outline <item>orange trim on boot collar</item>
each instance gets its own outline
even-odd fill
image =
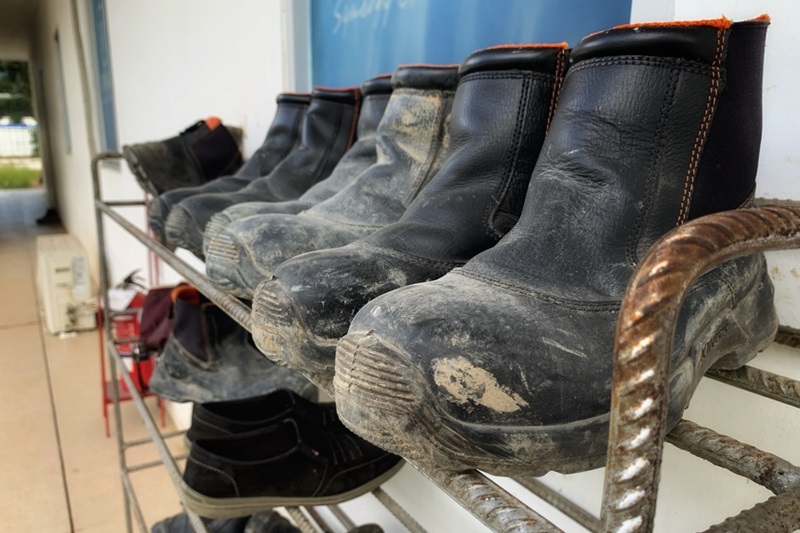
[[[757,17],[750,19],[749,19],[744,22],[759,22],[757,21],[771,22],[771,18],[768,13],[763,13]]]
[[[215,116],[212,116],[205,119],[205,123],[209,130],[213,131],[215,129],[222,123],[221,119]]]
[[[727,29],[731,26],[732,21],[726,17],[722,16],[721,18],[715,19],[706,19],[690,21],[653,22],[643,23],[633,23],[614,26],[612,30],[645,27],[688,27],[701,26],[714,27],[718,29]]]
[[[505,44],[491,46],[480,50],[512,49],[568,49],[568,42],[562,42],[560,43],[552,43],[530,44]]]
[[[195,287],[188,285],[183,285],[175,288],[171,293],[171,298],[174,303],[178,299],[197,305],[199,305],[201,300],[199,291]]]

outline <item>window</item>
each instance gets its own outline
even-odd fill
[[[71,139],[70,125],[66,94],[66,88],[63,65],[61,44],[58,30],[56,30],[54,38],[55,42],[55,56],[57,80],[61,112],[62,131],[64,139],[65,149],[68,154],[71,153],[72,146]]]
[[[93,37],[95,76],[95,91],[98,96],[96,100],[99,123],[99,132],[101,149],[114,151],[118,150],[118,144],[113,83],[108,37],[106,10],[105,0],[88,0]]]

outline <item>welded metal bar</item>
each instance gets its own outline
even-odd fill
[[[152,443],[152,439],[148,437],[127,441],[124,444],[124,448],[127,449],[135,447],[146,444]],[[178,430],[173,432],[161,433],[161,437],[164,439],[185,435],[186,431],[184,430]]]
[[[244,328],[251,332],[250,309],[240,301],[214,286],[207,277],[187,264],[166,247],[157,241],[151,238],[126,219],[102,202],[96,201],[97,208],[116,222],[141,243],[155,252],[160,258],[191,283],[201,292],[226,312]]]
[[[474,470],[459,472],[430,468],[424,469],[417,467],[417,470],[436,484],[445,492],[493,531],[537,533],[542,532],[557,532],[561,530],[482,474]]]
[[[537,479],[530,477],[514,477],[512,479],[527,489],[532,493],[563,513],[576,522],[588,530],[597,532],[600,528],[600,519],[584,509],[571,500],[546,485]]]
[[[185,507],[185,502],[183,502],[182,477],[176,462],[160,433],[155,422],[144,401],[136,389],[131,376],[128,372],[119,372],[120,375],[131,393],[131,399],[136,407],[157,451],[178,495]],[[185,511],[189,517],[190,521],[197,532],[208,533],[207,529],[198,516],[186,507]],[[107,342],[108,353],[121,364],[121,357],[112,342]]]
[[[306,515],[297,507],[286,507],[285,509],[300,530],[305,533],[318,533],[319,530],[314,526]]]
[[[408,529],[410,533],[426,533],[426,531],[408,512],[387,493],[380,487],[372,491],[372,493],[387,509],[391,513]]]
[[[788,533],[800,530],[800,486],[784,493],[770,498],[764,502],[760,503],[749,509],[743,511],[734,517],[729,518],[723,522],[706,530],[706,533],[751,533],[757,531],[761,533]]]
[[[319,528],[325,533],[332,533],[333,529],[329,523],[322,517],[315,507],[305,506],[303,508],[311,519],[316,523]]]
[[[655,244],[637,269],[628,285],[618,320],[615,348],[609,443],[601,521],[603,531],[652,531],[667,418],[669,366],[676,321],[684,298],[694,280],[720,263],[743,255],[800,246],[800,207],[763,207],[737,210],[702,217],[674,229]]]
[[[800,330],[784,325],[780,325],[775,338],[775,342],[795,348],[800,348]]]
[[[129,308],[124,310],[112,311],[108,311],[112,319],[113,318],[123,316],[130,316],[135,315],[141,310],[138,308]]]
[[[98,250],[101,299],[104,311],[111,310],[108,291],[109,287],[109,278],[106,254],[106,235],[101,212],[98,205],[102,197],[102,192],[99,174],[99,164],[101,160],[122,157],[122,153],[104,152],[93,158],[91,167],[93,192],[95,203],[95,221],[98,240]],[[119,382],[116,377],[118,373],[116,359],[106,350],[109,364],[108,368],[111,384],[111,395],[115,424],[115,437],[117,444],[120,471],[125,472],[127,468],[124,450],[124,438],[121,417]],[[132,512],[130,500],[126,495],[124,501],[124,512],[127,532],[132,533]],[[104,312],[102,325],[106,340],[113,338],[110,314]],[[123,475],[122,475],[123,492],[127,492]]]
[[[109,206],[114,207],[123,207],[144,206],[148,203],[143,200],[126,200],[124,201],[105,201],[104,203]]]
[[[348,531],[356,527],[356,525],[342,509],[339,505],[333,505],[326,506],[331,512],[344,527]]]
[[[749,366],[745,366],[735,370],[711,370],[707,372],[706,376],[716,380],[800,409],[800,382],[783,376]]]
[[[121,475],[124,491],[131,504],[132,509],[141,533],[148,533],[149,530],[134,488],[133,487],[128,472],[122,470]]]
[[[127,344],[136,343],[140,341],[139,337],[128,337],[124,338],[112,338],[111,340],[114,344],[118,345],[123,344]]]
[[[128,467],[128,472],[134,472],[143,470],[148,469],[154,467],[163,465],[163,462],[160,460],[154,460],[149,462],[136,464]],[[188,458],[188,453],[180,454],[172,456],[177,461],[183,460]]]
[[[765,487],[774,493],[779,494],[796,487],[800,487],[800,468],[781,458],[750,445],[743,443],[687,420],[682,420],[666,435],[666,440],[677,447],[689,452],[716,465],[749,479]]]

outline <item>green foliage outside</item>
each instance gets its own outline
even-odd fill
[[[41,171],[34,169],[24,168],[12,166],[0,166],[0,189],[14,189],[29,188],[37,185]]]
[[[13,123],[19,123],[23,116],[33,116],[30,81],[27,62],[19,61],[0,61],[0,117],[8,115]]]

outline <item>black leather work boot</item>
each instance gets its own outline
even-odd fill
[[[280,202],[247,202],[229,207],[211,217],[205,229],[203,240],[203,252],[207,257],[210,241],[232,221],[256,215],[271,214],[296,214],[336,194],[377,160],[376,138],[378,125],[382,118],[392,92],[391,74],[379,76],[367,81],[362,85],[361,92],[363,98],[357,126],[357,141],[345,154],[328,177],[314,185],[296,200]]]
[[[288,389],[310,399],[316,397],[316,387],[300,374],[275,365],[264,358],[253,344],[250,334],[223,310],[208,300],[193,287],[180,286],[172,292],[173,306],[173,330],[162,351],[149,384],[151,390],[160,396],[178,402],[193,402],[200,403],[233,400],[262,395],[279,389]]]
[[[242,138],[242,129],[224,126],[218,117],[209,117],[188,127],[177,136],[167,139],[122,146],[122,153],[140,186],[147,192],[155,196],[176,188],[200,185],[220,176],[235,172],[242,164],[240,145]]]
[[[173,207],[166,221],[166,237],[168,244],[186,249],[201,257],[203,232],[208,221],[212,215],[231,205],[247,201],[282,201],[296,199],[315,183],[327,177],[355,140],[357,122],[361,99],[359,88],[335,89],[324,89],[316,88],[314,92],[301,129],[301,145],[277,165],[269,175],[255,180],[240,190],[230,193],[215,193],[192,196]]]
[[[557,102],[568,58],[566,45],[517,45],[491,48],[474,53],[463,62],[449,126],[450,144],[441,170],[419,194],[399,220],[348,246],[302,254],[278,266],[272,280],[260,285],[253,305],[259,338],[271,336],[270,342],[259,341],[259,347],[271,346],[274,351],[266,354],[274,361],[305,373],[325,388],[332,388],[336,342],[346,334],[352,318],[367,302],[398,287],[434,279],[467,262],[474,255],[495,245],[519,219],[527,186]]]
[[[151,230],[161,241],[165,241],[165,223],[170,211],[174,205],[187,198],[199,194],[214,193],[235,191],[246,186],[254,179],[268,174],[296,147],[300,139],[300,127],[310,101],[310,95],[306,94],[285,93],[278,96],[276,113],[263,143],[253,156],[232,175],[218,178],[200,186],[175,189],[164,193],[153,199],[149,207],[148,217]]]
[[[397,220],[416,195],[440,168],[448,142],[447,123],[458,78],[457,66],[412,66],[399,68],[393,75],[394,90],[383,118],[378,128],[378,151],[377,162],[336,195],[297,215],[260,215],[235,221],[211,240],[208,250],[207,275],[219,287],[239,297],[250,298],[259,282],[270,278],[273,270],[283,261],[305,252],[347,244]]]
[[[727,19],[620,27],[586,37],[573,51],[558,106],[531,180],[519,222],[497,245],[439,279],[399,289],[375,299],[359,311],[337,349],[334,381],[337,409],[343,422],[357,433],[391,452],[452,469],[476,468],[503,475],[522,471],[537,476],[552,470],[569,473],[602,466],[606,455],[616,320],[626,285],[636,266],[659,237],[688,220],[751,203],[761,139],[761,82],[767,18],[731,25]],[[762,253],[725,263],[699,279],[687,296],[674,338],[668,427],[677,423],[703,373],[711,366],[730,369],[744,364],[771,341],[777,327],[771,286]]]

